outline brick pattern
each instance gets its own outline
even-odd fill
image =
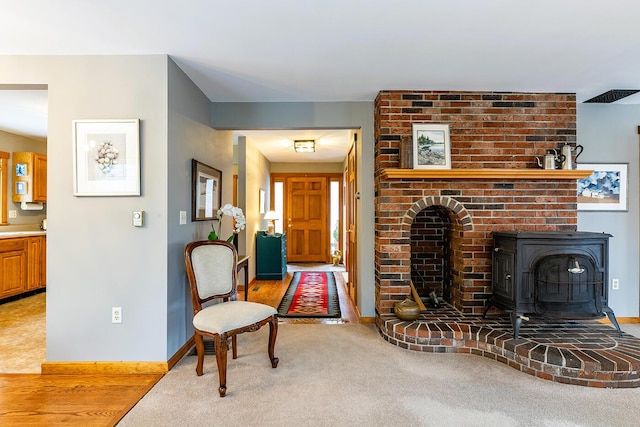
[[[377,327],[383,338],[393,345],[415,351],[445,353],[466,353],[487,357],[507,365],[524,373],[544,379],[562,383],[601,388],[640,388],[640,339],[625,333],[620,338],[612,326],[592,320],[581,321],[544,319],[532,317],[521,326],[519,339],[513,339],[512,325],[507,315],[489,315],[485,320],[481,316],[465,315],[449,306],[437,309],[430,309],[415,321],[403,321],[391,314],[376,317]]]
[[[450,124],[450,131],[452,168],[536,168],[534,156],[543,156],[547,149],[556,148],[566,143],[575,144],[576,111],[575,94],[421,91],[383,91],[378,94],[375,103],[375,145],[374,150],[376,223],[375,228],[375,300],[377,315],[392,314],[394,302],[403,300],[410,292],[412,249],[420,248],[418,225],[413,225],[423,209],[431,207],[449,215],[445,231],[449,251],[447,271],[439,274],[445,279],[441,291],[453,306],[462,313],[477,314],[482,312],[485,300],[490,293],[491,232],[496,230],[575,231],[577,222],[575,181],[440,179],[435,180],[381,179],[382,168],[399,168],[399,145],[402,138],[412,137],[412,123]],[[434,287],[429,285],[421,289],[421,294]]]
[[[436,293],[438,297],[443,297],[450,301],[449,285],[451,280],[449,273],[450,268],[449,263],[450,235],[445,232],[450,226],[449,215],[443,207],[434,207],[420,211],[411,226],[411,254],[412,280],[419,294],[425,297],[432,292]],[[445,288],[447,291],[445,296]]]

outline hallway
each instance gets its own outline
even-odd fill
[[[347,293],[346,280],[346,275],[344,266],[335,267],[330,264],[307,263],[287,264],[287,276],[282,280],[255,280],[250,283],[248,301],[260,302],[277,308],[293,276],[293,273],[297,271],[333,271],[338,292],[341,314],[341,318],[337,319],[333,318],[279,318],[280,323],[310,323],[333,324],[360,323],[358,312]],[[244,290],[239,290],[239,298],[244,298]]]

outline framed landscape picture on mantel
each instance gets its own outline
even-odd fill
[[[449,125],[443,124],[413,124],[413,169],[451,169],[450,139],[449,130]]]
[[[628,163],[612,164],[577,164],[577,169],[586,170],[593,170],[593,172],[589,177],[577,180],[577,209],[580,211],[628,211]]]

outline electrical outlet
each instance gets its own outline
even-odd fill
[[[9,210],[8,213],[8,217],[11,218],[17,218],[17,211],[15,210]]]
[[[122,308],[120,307],[112,307],[112,323],[122,323]]]
[[[617,279],[612,279],[611,284],[612,291],[613,290],[618,290],[619,288],[619,279],[615,278]]]

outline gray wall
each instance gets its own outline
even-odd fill
[[[640,105],[577,104],[577,142],[584,146],[584,151],[578,159],[579,163],[629,163],[629,185],[628,212],[578,212],[578,229],[584,231],[606,232],[614,235],[610,240],[610,278],[617,278],[621,281],[619,290],[611,290],[609,282],[609,304],[618,317],[638,317],[640,301],[640,266],[639,195],[638,191],[639,175],[639,142],[638,129],[640,113]]]
[[[193,158],[222,171],[222,189],[223,203],[231,201],[233,168],[232,161],[232,132],[217,132],[209,127],[210,101],[170,58],[168,65],[168,161],[163,165],[158,165],[168,170],[168,197],[166,210],[168,237],[167,260],[168,270],[167,293],[167,348],[166,359],[170,358],[193,334],[191,319],[193,314],[189,289],[184,267],[184,249],[187,242],[206,239],[211,227],[212,221],[191,222],[191,162]],[[187,211],[187,224],[179,225],[180,211]],[[227,220],[222,222],[226,230],[230,233],[231,221]]]
[[[271,173],[334,173],[343,174],[345,167],[344,163],[271,163]]]
[[[48,86],[48,145],[47,320],[47,361],[167,361],[167,284],[168,280],[167,191],[168,174],[167,107],[167,55],[143,56],[0,56],[1,84],[35,84]],[[73,197],[72,119],[138,118],[141,122],[141,167],[142,195],[138,197]],[[132,227],[131,218],[134,210],[146,210],[146,225],[140,228]],[[111,324],[111,309],[115,305],[123,308],[123,324]]]
[[[266,229],[267,222],[263,220],[264,214],[259,214],[259,189],[265,190],[265,201],[268,208],[270,193],[270,163],[263,154],[259,151],[254,143],[244,136],[239,136],[238,141],[238,204],[243,210],[246,220],[246,229],[239,237],[239,253],[248,254],[253,257],[249,263],[249,282],[255,277],[255,244],[257,231]],[[239,283],[244,283],[244,275],[240,274]]]
[[[358,230],[357,278],[358,282],[357,303],[361,315],[365,317],[375,317],[374,298],[374,247],[373,240],[374,221],[373,162],[374,148],[373,121],[374,107],[373,102],[281,103],[214,103],[212,105],[211,126],[217,129],[247,130],[264,129],[338,128],[360,129],[357,147],[358,159],[357,187],[361,197],[356,207]]]

